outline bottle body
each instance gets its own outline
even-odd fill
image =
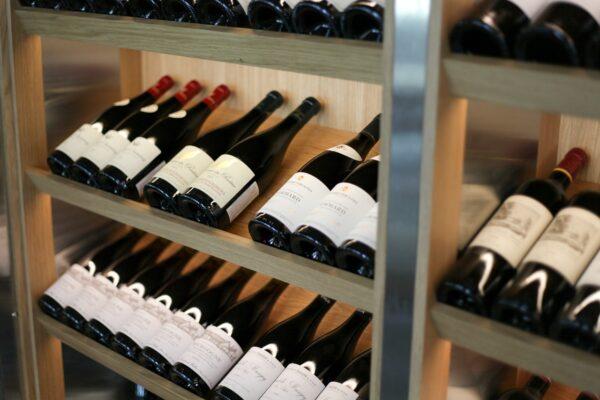
[[[248,17],[250,26],[255,29],[279,32],[293,32],[292,17],[292,9],[298,1],[296,0],[279,1],[275,0],[251,0],[248,7]]]
[[[378,208],[377,202],[371,209],[351,231],[336,252],[336,265],[341,268],[365,277],[374,278],[375,260],[375,255],[377,236]]]
[[[248,26],[247,8],[249,0],[197,0],[195,4],[196,12],[200,23],[205,24],[219,26],[244,27]]]
[[[363,40],[378,42],[382,42],[383,38],[384,8],[384,3],[380,0],[375,1],[371,0],[357,0],[350,4],[341,14],[340,19],[341,33],[344,38]]]
[[[128,0],[127,4],[129,11],[130,15],[134,17],[146,19],[162,19],[161,4],[161,0]]]
[[[292,11],[292,22],[295,32],[302,34],[330,37],[341,37],[340,18],[340,11],[344,9],[345,4],[340,1],[338,5],[333,2],[325,0],[302,0],[296,5]]]
[[[361,390],[369,386],[370,378],[371,348],[356,356],[334,381],[330,382],[317,398],[317,400],[348,399],[359,399]]]

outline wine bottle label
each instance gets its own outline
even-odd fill
[[[252,182],[230,205],[226,210],[230,222],[233,222],[236,217],[255,199],[259,196],[259,188],[257,182]]]
[[[550,267],[561,274],[569,282],[574,285],[594,256],[600,248],[600,218],[590,211],[577,207],[569,207],[560,211],[535,245],[525,258],[523,264],[530,262],[540,263]]]
[[[237,1],[242,8],[245,14],[247,15],[249,3],[250,3],[250,0],[237,0]]]
[[[143,298],[145,290],[142,284],[138,283],[121,286],[116,292],[93,318],[104,324],[112,333],[116,333],[121,327],[126,320],[135,310],[143,305]]]
[[[137,309],[120,330],[134,341],[142,348],[146,346],[150,340],[157,332],[163,324],[170,320],[173,315],[169,307],[172,301],[168,295],[164,295],[157,298],[149,298]],[[168,299],[161,299],[161,297],[168,297]]]
[[[109,130],[101,139],[100,141],[86,150],[81,156],[93,162],[100,169],[104,168],[117,154],[125,149],[130,143],[126,136],[127,136],[127,131],[123,130],[124,131]]]
[[[82,289],[85,285],[91,281],[92,275],[89,270],[78,264],[74,264],[63,274],[59,277],[57,281],[44,292],[47,295],[51,297],[63,307],[63,308],[69,305],[69,300]]]
[[[178,361],[190,368],[212,389],[229,370],[240,358],[243,354],[243,350],[235,340],[223,330],[211,325],[207,328],[205,333],[190,346],[183,354]]]
[[[227,387],[244,400],[258,400],[285,369],[283,365],[270,353],[262,348],[256,347],[252,347],[227,375],[220,384],[220,386]]]
[[[350,239],[359,241],[367,245],[373,249],[376,249],[377,232],[378,210],[378,204],[376,203],[366,215],[358,223],[349,233],[344,241]]]
[[[287,229],[293,232],[299,227],[304,217],[319,204],[320,201],[329,193],[329,189],[317,178],[309,174],[302,172],[298,172],[293,175],[264,206],[260,209],[258,213],[264,213],[273,216],[285,225]]]
[[[529,197],[521,195],[513,195],[506,200],[471,243],[469,247],[479,246],[493,250],[500,255],[513,267],[517,267],[521,261],[552,220],[552,214],[543,204]]]
[[[550,0],[510,0],[513,4],[520,8],[520,9],[530,20],[534,20],[546,7]]]
[[[128,146],[111,160],[110,164],[124,173],[129,179],[133,178],[161,154],[161,150],[155,145],[154,140],[142,137],[138,137],[131,142]]]
[[[154,177],[163,179],[170,184],[180,192],[189,187],[192,182],[215,161],[203,150],[191,145],[186,146],[158,172]]]
[[[87,285],[76,295],[72,301],[71,307],[80,313],[86,320],[90,320],[97,312],[108,300],[110,298],[116,294],[118,290],[114,283],[103,275],[95,276],[88,285]]]
[[[306,400],[315,400],[326,386],[309,370],[297,364],[291,363],[286,368],[261,398],[261,400],[276,400],[296,398],[300,398]]]
[[[101,124],[85,124],[80,127],[59,145],[56,149],[62,152],[68,156],[74,161],[78,159],[89,147],[95,144],[102,139],[103,136],[101,128]]]
[[[341,145],[338,145],[328,149],[328,151],[336,152],[354,160],[358,161],[362,161],[362,158],[358,152],[352,147],[344,144],[339,144]]]
[[[600,286],[600,251],[599,251],[589,265],[577,283],[577,286],[580,287],[586,285],[591,285]]]
[[[115,106],[125,106],[129,104],[130,103],[130,99],[123,99],[119,101],[118,101],[112,104]]]
[[[564,0],[565,2],[574,4],[580,7],[585,10],[594,18],[597,23],[600,23],[600,8],[597,0]]]
[[[152,113],[156,112],[159,108],[160,107],[156,104],[152,104],[141,108],[140,112],[141,111],[145,113]]]
[[[317,400],[354,400],[358,399],[358,394],[354,390],[347,386],[341,383],[337,382],[330,382],[320,395],[318,396]]]
[[[333,241],[336,246],[340,246],[343,241],[347,236],[349,232],[366,214],[376,203],[369,194],[359,187],[348,183],[342,182],[334,187],[330,193],[322,199],[318,206],[311,211],[303,220],[301,224],[310,226],[320,231]]]
[[[170,320],[165,323],[157,333],[149,341],[148,346],[156,350],[172,364],[178,359],[181,355],[193,342],[204,334],[205,329],[200,323],[200,312],[196,307],[189,310],[176,312]]]

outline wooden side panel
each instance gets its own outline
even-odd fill
[[[557,159],[562,158],[569,149],[576,146],[585,149],[590,157],[588,166],[578,175],[578,180],[595,183],[600,183],[600,120],[587,119],[563,115],[561,120],[560,131],[558,139],[558,144]]]
[[[121,95],[123,98],[132,97],[138,94],[143,90],[142,75],[142,52],[135,50],[119,49],[120,69]]]

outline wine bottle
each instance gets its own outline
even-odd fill
[[[590,68],[596,69],[600,69],[600,27],[592,36],[588,42],[586,46],[585,55],[585,65]]]
[[[68,10],[69,5],[67,0],[19,0],[19,3],[23,6],[27,7],[52,9],[59,10]]]
[[[575,296],[570,302],[561,312],[553,324],[550,330],[550,335],[557,340],[591,352],[595,351],[600,353],[600,253],[599,251],[577,283]]]
[[[292,11],[292,22],[295,32],[303,34],[331,37],[341,37],[341,31],[339,22],[340,16],[340,12],[346,7],[347,3],[339,0],[332,1],[326,0],[302,0],[296,5]]]
[[[220,157],[192,183],[188,189],[176,196],[177,205],[180,213],[186,218],[218,228],[225,228],[262,192],[269,186],[279,169],[289,144],[298,132],[320,109],[320,103],[310,96],[293,112],[277,125],[238,143]]]
[[[317,400],[354,400],[359,398],[359,392],[370,383],[370,378],[371,348],[356,356],[334,381],[330,382],[317,398]]]
[[[520,32],[535,20],[548,4],[549,0],[490,0],[480,2],[469,17],[458,22],[453,28],[450,35],[450,47],[453,52],[483,56],[502,57],[507,58],[513,56],[515,43]]]
[[[141,349],[145,347],[151,338],[156,334],[163,324],[170,320],[176,310],[182,307],[190,297],[206,287],[219,268],[225,261],[211,257],[198,268],[180,277],[163,288],[156,294],[147,298],[140,308],[134,311],[125,323],[119,327],[119,332],[114,336],[111,346],[116,351],[130,359],[135,360]]]
[[[370,398],[370,383],[368,383],[362,387],[358,392],[358,399],[356,400],[369,400]]]
[[[576,400],[599,400],[599,398],[597,395],[590,393],[586,392],[582,392],[577,398]]]
[[[80,264],[74,264],[47,289],[38,301],[40,308],[47,314],[58,320],[62,314],[64,308],[69,305],[74,296],[86,285],[91,281],[93,276],[97,273],[101,273],[126,252],[131,249],[134,245],[142,237],[143,232],[133,228],[129,233],[110,243],[97,249],[89,259],[85,260]]]
[[[69,167],[91,146],[97,143],[102,137],[106,133],[142,107],[152,104],[156,100],[165,92],[171,88],[174,82],[170,76],[165,75],[153,86],[141,94],[131,99],[125,99],[117,102],[107,109],[98,117],[93,122],[84,124],[59,145],[47,158],[47,164],[53,173],[62,176],[67,176]]]
[[[280,93],[276,91],[272,91],[256,106],[241,118],[202,135],[191,145],[186,146],[157,173],[144,188],[145,196],[149,204],[153,207],[174,213],[176,212],[176,205],[174,199],[176,193],[183,191],[189,187],[192,182],[218,158],[239,141],[253,134],[272,112],[282,104],[283,99]]]
[[[529,380],[526,385],[523,389],[512,389],[506,392],[500,396],[498,400],[542,400],[549,388],[551,383],[549,379],[545,377],[537,376],[532,376]]]
[[[281,32],[293,32],[292,17],[292,10],[299,0],[251,0],[248,6],[248,17],[250,25],[253,29]]]
[[[201,90],[201,85],[195,81],[191,81],[184,88],[169,99],[160,104],[152,104],[141,109],[104,134],[100,140],[93,145],[88,147],[69,169],[69,177],[79,182],[95,186],[94,176],[111,161],[117,154],[125,149],[133,140],[141,135],[168,114],[182,108],[187,102]]]
[[[120,284],[129,282],[132,278],[152,264],[158,255],[170,244],[168,241],[159,239],[152,242],[142,249],[121,259],[110,268],[102,273],[95,275],[91,282],[79,291],[74,297],[71,303],[64,310],[63,318],[69,326],[83,333],[86,324],[104,305],[110,298],[116,295]]]
[[[233,303],[244,286],[255,272],[240,267],[238,270],[220,283],[198,294],[191,299],[168,321],[162,327],[149,341],[147,346],[142,350],[137,360],[140,364],[162,376],[167,378],[172,365],[195,340],[200,338],[205,331],[205,327]]]
[[[309,400],[315,400],[329,382],[336,377],[347,363],[361,334],[371,320],[371,314],[357,310],[341,325],[332,331],[315,340],[296,358],[286,368],[260,399],[265,400],[278,400],[292,398],[292,393],[298,398]]]
[[[379,139],[380,116],[379,115],[356,136],[346,143],[331,148],[313,158],[288,180],[279,190],[258,212],[256,216],[249,222],[249,231],[253,240],[275,247],[284,249],[289,251],[290,236],[300,225],[309,212],[315,208],[323,198],[353,170],[364,158]]]
[[[96,13],[110,15],[125,16],[129,16],[129,11],[127,6],[128,0],[94,0]]]
[[[568,206],[559,212],[546,230],[524,259],[513,281],[501,292],[492,309],[492,317],[498,320],[525,330],[544,334],[558,312],[575,294],[574,286],[593,257],[600,249],[600,192],[587,191],[580,193],[571,199]]]
[[[97,175],[95,179],[99,188],[117,195],[137,200],[141,197],[143,188],[155,173],[163,167],[166,161],[170,159],[184,146],[191,142],[196,136],[201,126],[208,117],[230,94],[228,86],[220,85],[211,94],[194,107],[188,110],[181,110],[171,114],[166,118],[157,123],[143,134],[135,139],[124,149],[115,156]]]
[[[532,25],[522,31],[517,40],[515,49],[516,57],[521,60],[532,61],[544,63],[575,66],[583,65],[586,47],[593,34],[600,28],[600,8],[595,0],[564,0],[552,2],[535,21]]]
[[[515,274],[517,268],[527,253],[550,223],[553,216],[566,202],[565,191],[580,170],[587,162],[587,156],[583,150],[576,148],[569,151],[565,157],[552,172],[548,179],[536,179],[523,183],[513,195],[507,198],[492,217],[475,237],[451,270],[450,274],[438,288],[437,297],[439,301],[483,315],[487,315],[492,302],[500,291]]]
[[[219,26],[242,27],[248,26],[247,8],[249,0],[196,0],[195,3],[196,14],[200,23],[205,24]]]
[[[311,303],[298,313],[277,324],[264,334],[249,350],[221,382],[212,395],[214,400],[258,400],[283,371],[285,367],[306,345],[308,341],[314,334],[322,318],[335,302],[323,296],[317,296]]]
[[[336,250],[336,265],[341,268],[372,279],[374,276],[376,243],[377,237],[378,206],[377,202],[371,209],[348,234],[340,247]]]
[[[243,350],[248,344],[256,331],[268,314],[276,300],[287,286],[287,284],[273,279],[255,294],[240,301],[232,306],[212,324],[208,326],[205,332],[200,338],[195,340],[179,358],[170,373],[171,380],[179,385],[200,396],[206,395],[221,379],[240,358],[243,354]]]
[[[379,157],[378,155],[354,169],[342,182],[338,184],[320,201],[318,205],[303,218],[299,227],[291,234],[290,245],[292,252],[307,258],[333,265],[336,250],[347,236],[350,231],[369,211],[376,204]]]
[[[180,273],[194,253],[186,249],[182,249],[163,261],[150,266],[143,270],[128,282],[121,285],[113,296],[93,315],[86,327],[86,335],[108,347],[113,336],[127,319],[131,317],[134,311],[142,305],[146,296],[151,296],[155,293],[164,285]]]
[[[161,0],[161,11],[163,19],[178,22],[198,23],[200,22],[197,9],[196,8],[196,0]]]
[[[91,1],[85,0],[66,0],[66,9],[70,11],[83,12],[92,13],[96,12],[95,3]]]
[[[341,33],[344,38],[364,40],[378,42],[383,42],[384,4],[382,0],[356,0],[343,10],[340,17]]]
[[[162,19],[161,4],[161,0],[128,0],[127,4],[130,15],[134,17],[146,19]]]

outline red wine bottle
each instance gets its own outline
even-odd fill
[[[383,41],[384,5],[382,0],[372,1],[374,0],[356,0],[343,10],[340,17],[341,33],[344,38],[381,42]]]
[[[97,143],[105,133],[117,126],[121,122],[144,106],[151,104],[172,87],[174,82],[170,76],[165,75],[152,87],[141,94],[131,99],[126,99],[116,102],[92,122],[83,125],[65,140],[48,156],[47,163],[53,173],[62,176],[67,176],[68,170],[75,161],[91,146]]]
[[[371,209],[348,234],[340,247],[336,250],[336,265],[341,268],[365,277],[374,278],[375,258],[377,235],[378,205],[376,203]]]
[[[127,4],[130,15],[134,17],[146,19],[162,19],[161,4],[162,2],[159,0],[128,0]]]
[[[586,47],[593,35],[600,27],[600,9],[596,0],[565,0],[552,2],[536,20],[532,25],[522,31],[517,40],[515,49],[516,57],[521,60],[553,64],[576,66],[583,65]]]
[[[196,0],[161,0],[161,11],[163,19],[178,22],[198,23],[200,22],[197,9],[195,8]]]
[[[524,259],[513,281],[501,292],[492,309],[492,318],[537,333],[545,333],[558,312],[575,294],[575,284],[593,257],[600,249],[600,192],[587,191],[578,194],[570,201],[568,206],[559,212],[549,226]]]
[[[377,202],[377,181],[379,161],[378,155],[354,169],[342,182],[338,184],[320,201],[318,205],[303,218],[299,227],[291,234],[290,245],[292,252],[307,258],[334,265],[336,249],[340,246],[350,231],[369,211]]]
[[[91,1],[87,0],[66,0],[66,10],[80,12],[94,13],[96,10],[95,3]]]
[[[250,25],[253,29],[281,32],[294,32],[291,18],[293,7],[297,4],[298,0],[251,0],[248,6],[248,17]]]
[[[321,392],[325,389],[325,385],[335,378],[347,364],[353,352],[359,337],[370,321],[372,316],[366,312],[357,310],[341,325],[332,331],[315,340],[292,361],[260,399],[265,400],[276,400],[292,398],[293,394],[298,398],[309,400],[315,400]]]
[[[575,296],[561,312],[552,325],[550,332],[551,337],[555,339],[587,351],[600,353],[600,253],[599,251],[577,283]]]
[[[89,283],[94,275],[102,272],[134,246],[143,235],[142,231],[135,229],[131,229],[127,234],[116,240],[110,243],[100,247],[88,258],[79,263],[73,265],[50,286],[39,299],[38,303],[43,312],[59,320],[64,308],[68,305],[73,298],[85,285]]]
[[[506,392],[499,397],[498,400],[542,400],[544,396],[548,390],[550,386],[551,382],[548,378],[539,376],[532,376],[529,380],[526,385],[523,389],[512,389]]]
[[[547,5],[549,0],[488,0],[480,2],[469,17],[458,22],[451,31],[450,40],[451,50],[456,53],[472,54],[482,56],[503,57],[507,58],[513,56],[515,43],[520,32],[531,24]]]
[[[271,280],[267,285],[254,294],[238,302],[230,308],[212,324],[208,326],[204,334],[198,339],[179,357],[170,374],[171,380],[179,385],[200,396],[206,395],[223,377],[229,370],[243,355],[243,350],[250,342],[258,328],[269,313],[273,305],[283,291],[287,287],[287,283],[275,280]]]
[[[380,116],[378,116],[355,137],[346,143],[331,148],[313,158],[288,180],[268,202],[259,210],[257,214],[249,223],[249,230],[253,240],[275,247],[289,250],[290,235],[299,227],[303,220],[335,186],[341,182],[364,158],[379,139]]]
[[[355,357],[334,381],[330,382],[317,398],[317,400],[352,400],[360,398],[359,394],[361,390],[369,384],[370,380],[371,348]]]
[[[218,228],[225,228],[262,192],[269,186],[281,166],[286,151],[291,141],[300,130],[320,109],[320,104],[316,99],[309,97],[293,112],[277,125],[238,143],[220,157],[192,183],[188,189],[175,197],[180,214],[189,219]]]
[[[140,136],[167,115],[182,108],[185,104],[201,90],[201,85],[195,81],[191,81],[184,88],[169,99],[159,104],[152,104],[135,113],[104,134],[101,139],[92,146],[88,147],[69,169],[69,177],[79,182],[95,186],[95,175],[111,161],[116,155],[122,151],[136,138]]]
[[[339,24],[339,17],[340,11],[344,9],[345,4],[340,1],[337,7],[334,3],[327,0],[302,0],[296,5],[292,11],[292,22],[295,32],[302,34],[330,37],[341,37],[341,30]]]
[[[513,195],[507,198],[498,210],[475,237],[451,270],[450,274],[438,288],[437,297],[439,301],[482,315],[487,315],[492,302],[503,287],[513,278],[520,263],[551,221],[553,216],[566,202],[565,190],[587,162],[587,156],[583,150],[576,148],[571,150],[554,170],[547,179],[536,179],[523,183]]]
[[[19,0],[19,3],[23,6],[27,7],[42,8],[52,9],[59,10],[68,10],[69,5],[68,4],[68,0]]]
[[[246,114],[237,120],[202,135],[191,144],[186,146],[165,165],[149,182],[144,189],[146,199],[151,206],[170,212],[175,213],[177,209],[174,197],[177,193],[183,191],[220,156],[241,140],[255,133],[258,128],[274,110],[282,104],[283,99],[280,93],[276,91],[272,91],[256,106]]]
[[[180,273],[194,253],[187,249],[183,248],[170,257],[143,270],[128,282],[121,285],[118,290],[89,321],[86,327],[86,335],[108,347],[113,336],[118,330],[132,315],[135,310],[143,305],[145,296],[152,296],[164,285]]]
[[[115,156],[97,175],[95,179],[99,188],[108,192],[128,198],[137,200],[141,198],[143,188],[155,173],[163,167],[166,161],[170,159],[184,146],[188,144],[196,137],[201,126],[208,117],[230,94],[228,87],[224,85],[220,85],[207,97],[197,105],[188,110],[181,110],[171,114],[166,118],[157,123],[143,134],[135,139],[124,149]]]
[[[127,16],[129,15],[128,5],[127,7],[128,0],[94,0],[96,12],[102,14],[110,15]]]
[[[147,345],[141,352],[138,358],[140,364],[162,376],[167,378],[172,365],[194,341],[204,334],[206,326],[214,321],[216,317],[229,307],[237,297],[244,286],[255,272],[240,267],[238,270],[220,283],[198,294],[191,299],[168,321],[164,323],[160,329],[149,341]]]
[[[244,27],[248,27],[247,6],[249,0],[196,0],[195,4],[196,12],[200,23],[205,24],[219,26]]]
[[[271,385],[284,370],[286,365],[303,349],[314,334],[321,320],[325,314],[335,302],[323,296],[317,296],[311,303],[298,313],[277,324],[259,338],[243,357],[221,382],[213,393],[213,400],[259,400]]]
[[[90,283],[81,290],[64,310],[63,318],[69,326],[83,333],[87,321],[91,320],[110,298],[116,295],[120,284],[129,282],[133,278],[139,273],[153,264],[158,255],[171,243],[165,240],[159,239],[149,244],[144,248],[121,259],[112,266],[100,274],[96,274]]]

